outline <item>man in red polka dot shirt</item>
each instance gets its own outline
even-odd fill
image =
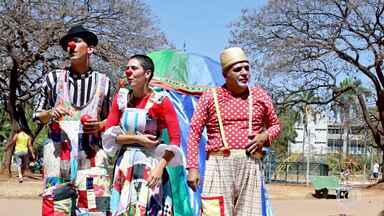
[[[262,182],[262,167],[261,162],[262,148],[270,145],[271,141],[279,135],[281,128],[270,97],[265,90],[260,87],[249,88],[250,72],[250,65],[247,57],[242,49],[237,46],[223,50],[220,57],[225,82],[223,86],[204,93],[199,100],[191,121],[187,156],[188,178],[188,184],[195,192],[199,182],[198,159],[198,146],[203,129],[207,128],[208,141],[205,147],[207,156],[202,195],[202,215],[262,215],[260,186]]]

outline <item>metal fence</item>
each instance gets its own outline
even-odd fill
[[[298,183],[306,183],[307,177],[307,166],[309,169],[309,176],[328,176],[329,168],[327,164],[316,162],[310,162],[308,165],[307,162],[282,162],[271,160],[270,161],[267,157],[264,161],[264,174],[266,182],[275,182]]]

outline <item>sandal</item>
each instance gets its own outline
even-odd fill
[[[19,176],[18,181],[20,183],[24,182],[23,181],[23,177],[20,178]]]

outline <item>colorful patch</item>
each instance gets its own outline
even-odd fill
[[[207,216],[224,216],[224,197],[222,196],[209,196],[211,197],[205,196],[201,196],[202,206],[202,214],[200,215]]]

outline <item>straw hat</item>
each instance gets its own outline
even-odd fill
[[[220,60],[223,71],[227,70],[230,66],[236,63],[246,61],[248,62],[248,59],[246,55],[243,50],[239,47],[230,47],[232,48],[228,48],[223,51],[220,56]]]

